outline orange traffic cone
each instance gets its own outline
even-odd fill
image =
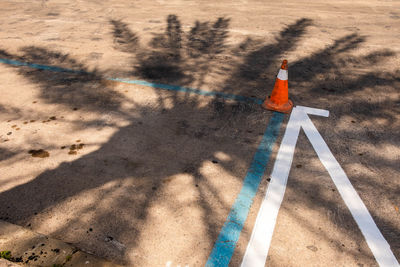
[[[272,95],[267,97],[262,105],[263,108],[283,113],[290,113],[293,107],[292,101],[288,99],[288,71],[287,60],[283,60],[282,64],[276,79],[275,85],[271,94]]]

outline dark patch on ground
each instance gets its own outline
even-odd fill
[[[49,152],[42,149],[37,149],[39,150],[29,150],[28,153],[31,154],[32,157],[37,157],[42,158],[49,157]]]

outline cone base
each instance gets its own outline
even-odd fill
[[[279,105],[274,103],[268,98],[267,98],[261,106],[265,109],[279,112],[287,114],[290,113],[293,107],[293,104],[291,100],[289,100],[284,104]]]

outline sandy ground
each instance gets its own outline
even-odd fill
[[[151,266],[204,265],[237,194],[272,113],[261,109],[258,105],[105,81],[104,77],[130,78],[261,98],[270,92],[282,58],[288,58],[290,95],[295,104],[330,110],[330,118],[312,117],[314,122],[364,202],[395,255],[400,260],[400,94],[400,2],[394,1],[231,1],[9,1],[0,2],[0,58],[4,58],[91,72],[87,75],[54,72],[0,64],[0,219],[32,229],[114,262],[130,266]],[[377,266],[376,262],[355,222],[304,134],[301,131],[284,200],[278,218],[267,262],[267,266]],[[232,259],[231,266],[239,266],[247,245],[274,160],[269,165]]]

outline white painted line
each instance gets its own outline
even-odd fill
[[[375,258],[380,266],[386,266],[390,267],[399,266],[398,262],[390,248],[390,246],[385,239],[378,228],[368,210],[356,191],[342,168],[335,158],[320,134],[306,113],[302,114],[303,120],[302,126],[304,131],[321,161],[329,173],[341,196],[359,227],[365,239]]]
[[[300,129],[300,112],[296,112],[296,108],[294,108],[288,123],[286,129],[276,160],[271,176],[271,180],[264,199],[263,199],[260,210],[257,216],[254,228],[241,265],[243,267],[264,266],[267,256],[276,220],[286,187],[287,180],[293,158],[294,151]]]
[[[380,266],[400,266],[392,252],[389,245],[379,230],[361,199],[351,184],[347,176],[308,116],[307,113],[315,115],[328,116],[328,111],[304,107],[295,107],[292,112],[271,176],[271,182],[261,205],[251,237],[242,262],[242,267],[264,267],[273,233],[279,209],[283,199],[289,173],[293,158],[295,146],[299,135],[300,127],[302,127],[321,161],[327,170],[365,238],[375,258]]]
[[[329,116],[329,111],[327,110],[325,110],[313,108],[302,106],[296,106],[295,108],[298,110],[304,111],[303,112],[308,114],[320,116],[327,117]]]

